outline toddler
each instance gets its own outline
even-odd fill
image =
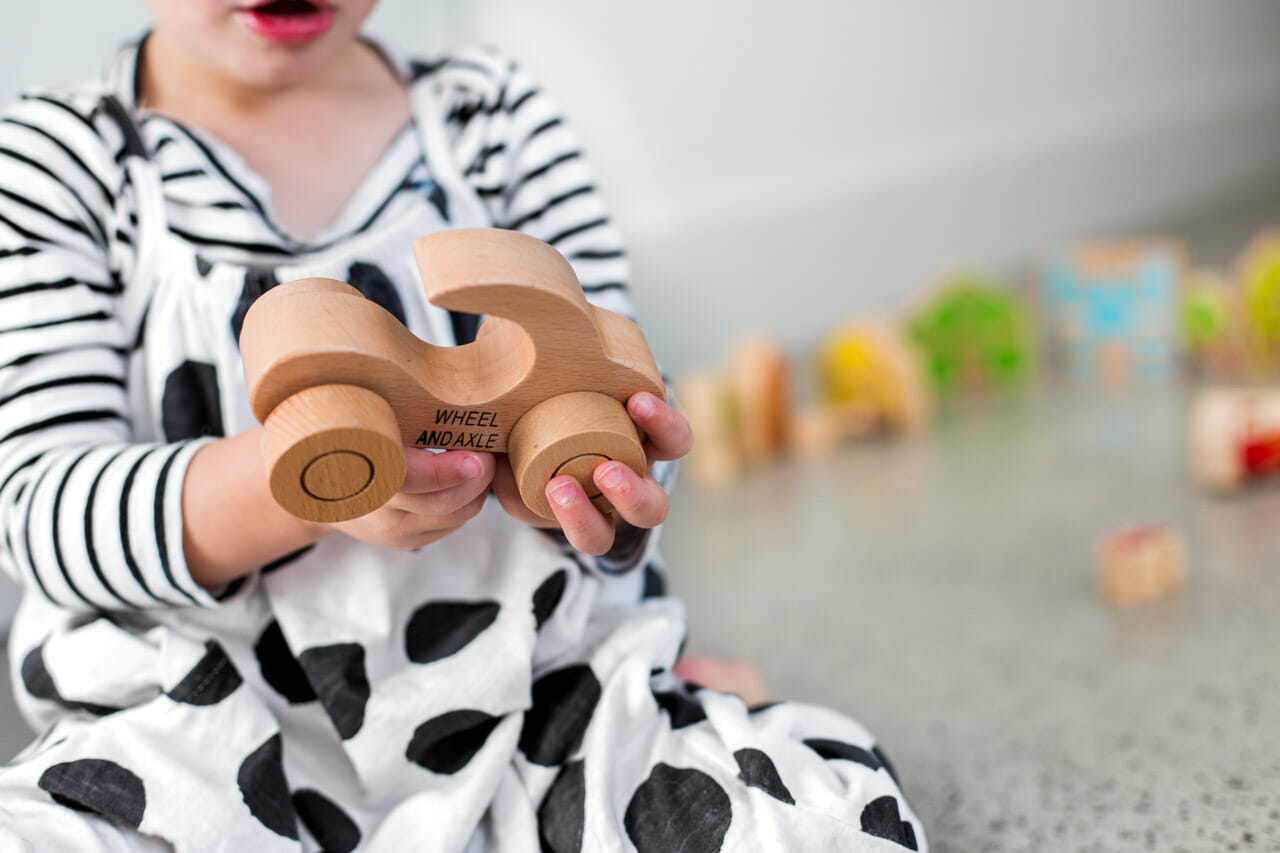
[[[655,532],[665,516],[673,464],[690,446],[688,423],[660,398],[640,393],[627,401],[653,467],[643,478],[616,462],[598,466],[593,479],[617,512],[602,516],[571,477],[548,483],[554,527],[524,509],[503,456],[408,450],[405,487],[383,509],[344,524],[309,524],[286,513],[271,500],[236,344],[247,306],[274,284],[312,275],[346,280],[436,345],[472,341],[478,320],[427,304],[410,250],[414,238],[441,229],[486,225],[519,230],[550,243],[570,260],[591,302],[628,316],[627,258],[582,154],[553,103],[506,59],[488,50],[461,50],[431,62],[410,61],[359,34],[376,0],[149,0],[155,27],[116,56],[103,80],[27,93],[0,120],[0,562],[27,590],[8,645],[20,707],[41,737],[0,772],[0,850],[652,851],[925,849],[921,826],[900,793],[890,765],[865,729],[833,711],[788,702],[749,709],[738,697],[695,686],[672,672],[685,631],[680,603],[663,595]]]

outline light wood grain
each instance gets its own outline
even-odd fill
[[[638,434],[622,406],[633,393],[647,391],[665,399],[664,385],[641,331],[628,319],[588,304],[571,266],[554,248],[525,234],[499,229],[458,229],[421,237],[413,247],[428,299],[441,308],[485,315],[475,342],[456,347],[439,347],[416,338],[396,318],[348,285],[331,279],[303,279],[274,287],[250,306],[241,335],[241,349],[253,413],[266,424],[286,401],[320,384],[362,388],[383,401],[393,414],[398,446],[508,452],[513,429],[531,409],[550,399],[583,391],[595,395],[568,397],[583,413],[562,401],[521,430],[522,444],[511,457],[523,500],[536,514],[552,518],[538,477],[552,476],[573,458],[580,460],[569,468],[592,495],[590,456],[622,460],[643,475],[645,462]],[[364,443],[380,446],[386,427],[358,426],[337,433],[313,410],[320,404],[312,400],[289,407],[309,412],[275,436],[268,458],[276,500],[301,517],[325,521],[342,512],[364,514],[366,500],[321,500],[307,489],[343,487],[314,485],[298,478],[307,471],[317,484],[363,478],[359,455],[379,465],[385,455]],[[353,439],[354,444],[340,448],[333,439],[315,443],[310,427]],[[393,472],[371,474],[371,494],[381,495]],[[317,455],[340,452],[352,453],[320,463]],[[288,457],[287,472],[275,470]]]
[[[335,522],[365,514],[382,505],[401,487],[405,474],[405,460],[399,437],[395,414],[381,396],[357,386],[329,384],[302,390],[288,398],[265,419],[263,449],[272,495],[281,506],[295,515],[312,521]]]
[[[635,428],[621,403],[605,394],[587,391],[568,393],[553,397],[534,407],[516,423],[510,436],[510,458],[520,493],[531,510],[545,518],[554,518],[544,493],[544,486],[553,477],[568,474],[577,479],[598,509],[606,513],[612,509],[591,478],[597,464],[611,460],[622,461],[642,475],[646,468],[645,455],[637,439]]]

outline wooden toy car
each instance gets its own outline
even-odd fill
[[[630,320],[588,304],[571,266],[554,248],[528,235],[500,229],[458,229],[431,234],[415,241],[414,252],[429,301],[442,308],[485,315],[474,343],[453,347],[435,346],[414,336],[395,317],[348,285],[331,279],[303,279],[274,287],[255,302],[246,315],[240,343],[252,411],[265,428],[264,451],[273,496],[285,509],[308,520],[336,522],[364,515],[385,503],[404,484],[406,447],[464,449],[508,454],[522,500],[540,517],[554,518],[543,490],[552,477],[571,473],[603,512],[610,508],[591,478],[597,464],[618,459],[643,476],[647,465],[640,439],[623,403],[634,393],[644,390],[665,398],[664,384],[641,332]]]

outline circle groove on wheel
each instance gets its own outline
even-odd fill
[[[584,453],[567,460],[554,471],[552,478],[564,475],[573,476],[583,487],[589,499],[593,499],[601,495],[600,489],[595,485],[593,478],[593,472],[598,465],[611,461],[611,457],[595,453]]]
[[[612,508],[594,483],[593,472],[598,465],[613,460],[626,464],[639,476],[644,476],[647,466],[645,454],[635,427],[620,400],[598,392],[569,392],[546,399],[533,407],[513,425],[508,440],[508,452],[520,495],[527,507],[541,517],[554,521],[555,515],[545,494],[545,486],[554,476],[572,474],[600,512],[613,512]]]
[[[365,455],[354,451],[338,450],[321,455],[310,462],[302,473],[301,484],[308,495],[317,500],[332,502],[346,500],[356,497],[368,488],[374,477],[374,465]]]

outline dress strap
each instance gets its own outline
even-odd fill
[[[475,190],[464,176],[447,136],[447,115],[445,94],[437,81],[424,77],[411,86],[411,101],[415,124],[428,168],[432,177],[444,192],[448,203],[448,219],[451,227],[485,227],[493,224],[488,210]]]
[[[448,228],[487,227],[493,225],[491,216],[476,190],[465,178],[447,136],[447,112],[444,92],[435,80],[421,78],[411,87],[411,101],[414,120],[430,175],[446,197]],[[481,316],[464,312],[450,311],[449,318],[455,343],[464,344],[475,341]]]
[[[115,95],[107,94],[101,100],[102,110],[118,124],[124,139],[124,166],[128,184],[132,186],[136,202],[137,226],[136,257],[134,271],[123,292],[120,313],[129,340],[138,346],[157,277],[158,258],[163,236],[168,229],[162,185],[158,169],[152,161],[134,117]]]

